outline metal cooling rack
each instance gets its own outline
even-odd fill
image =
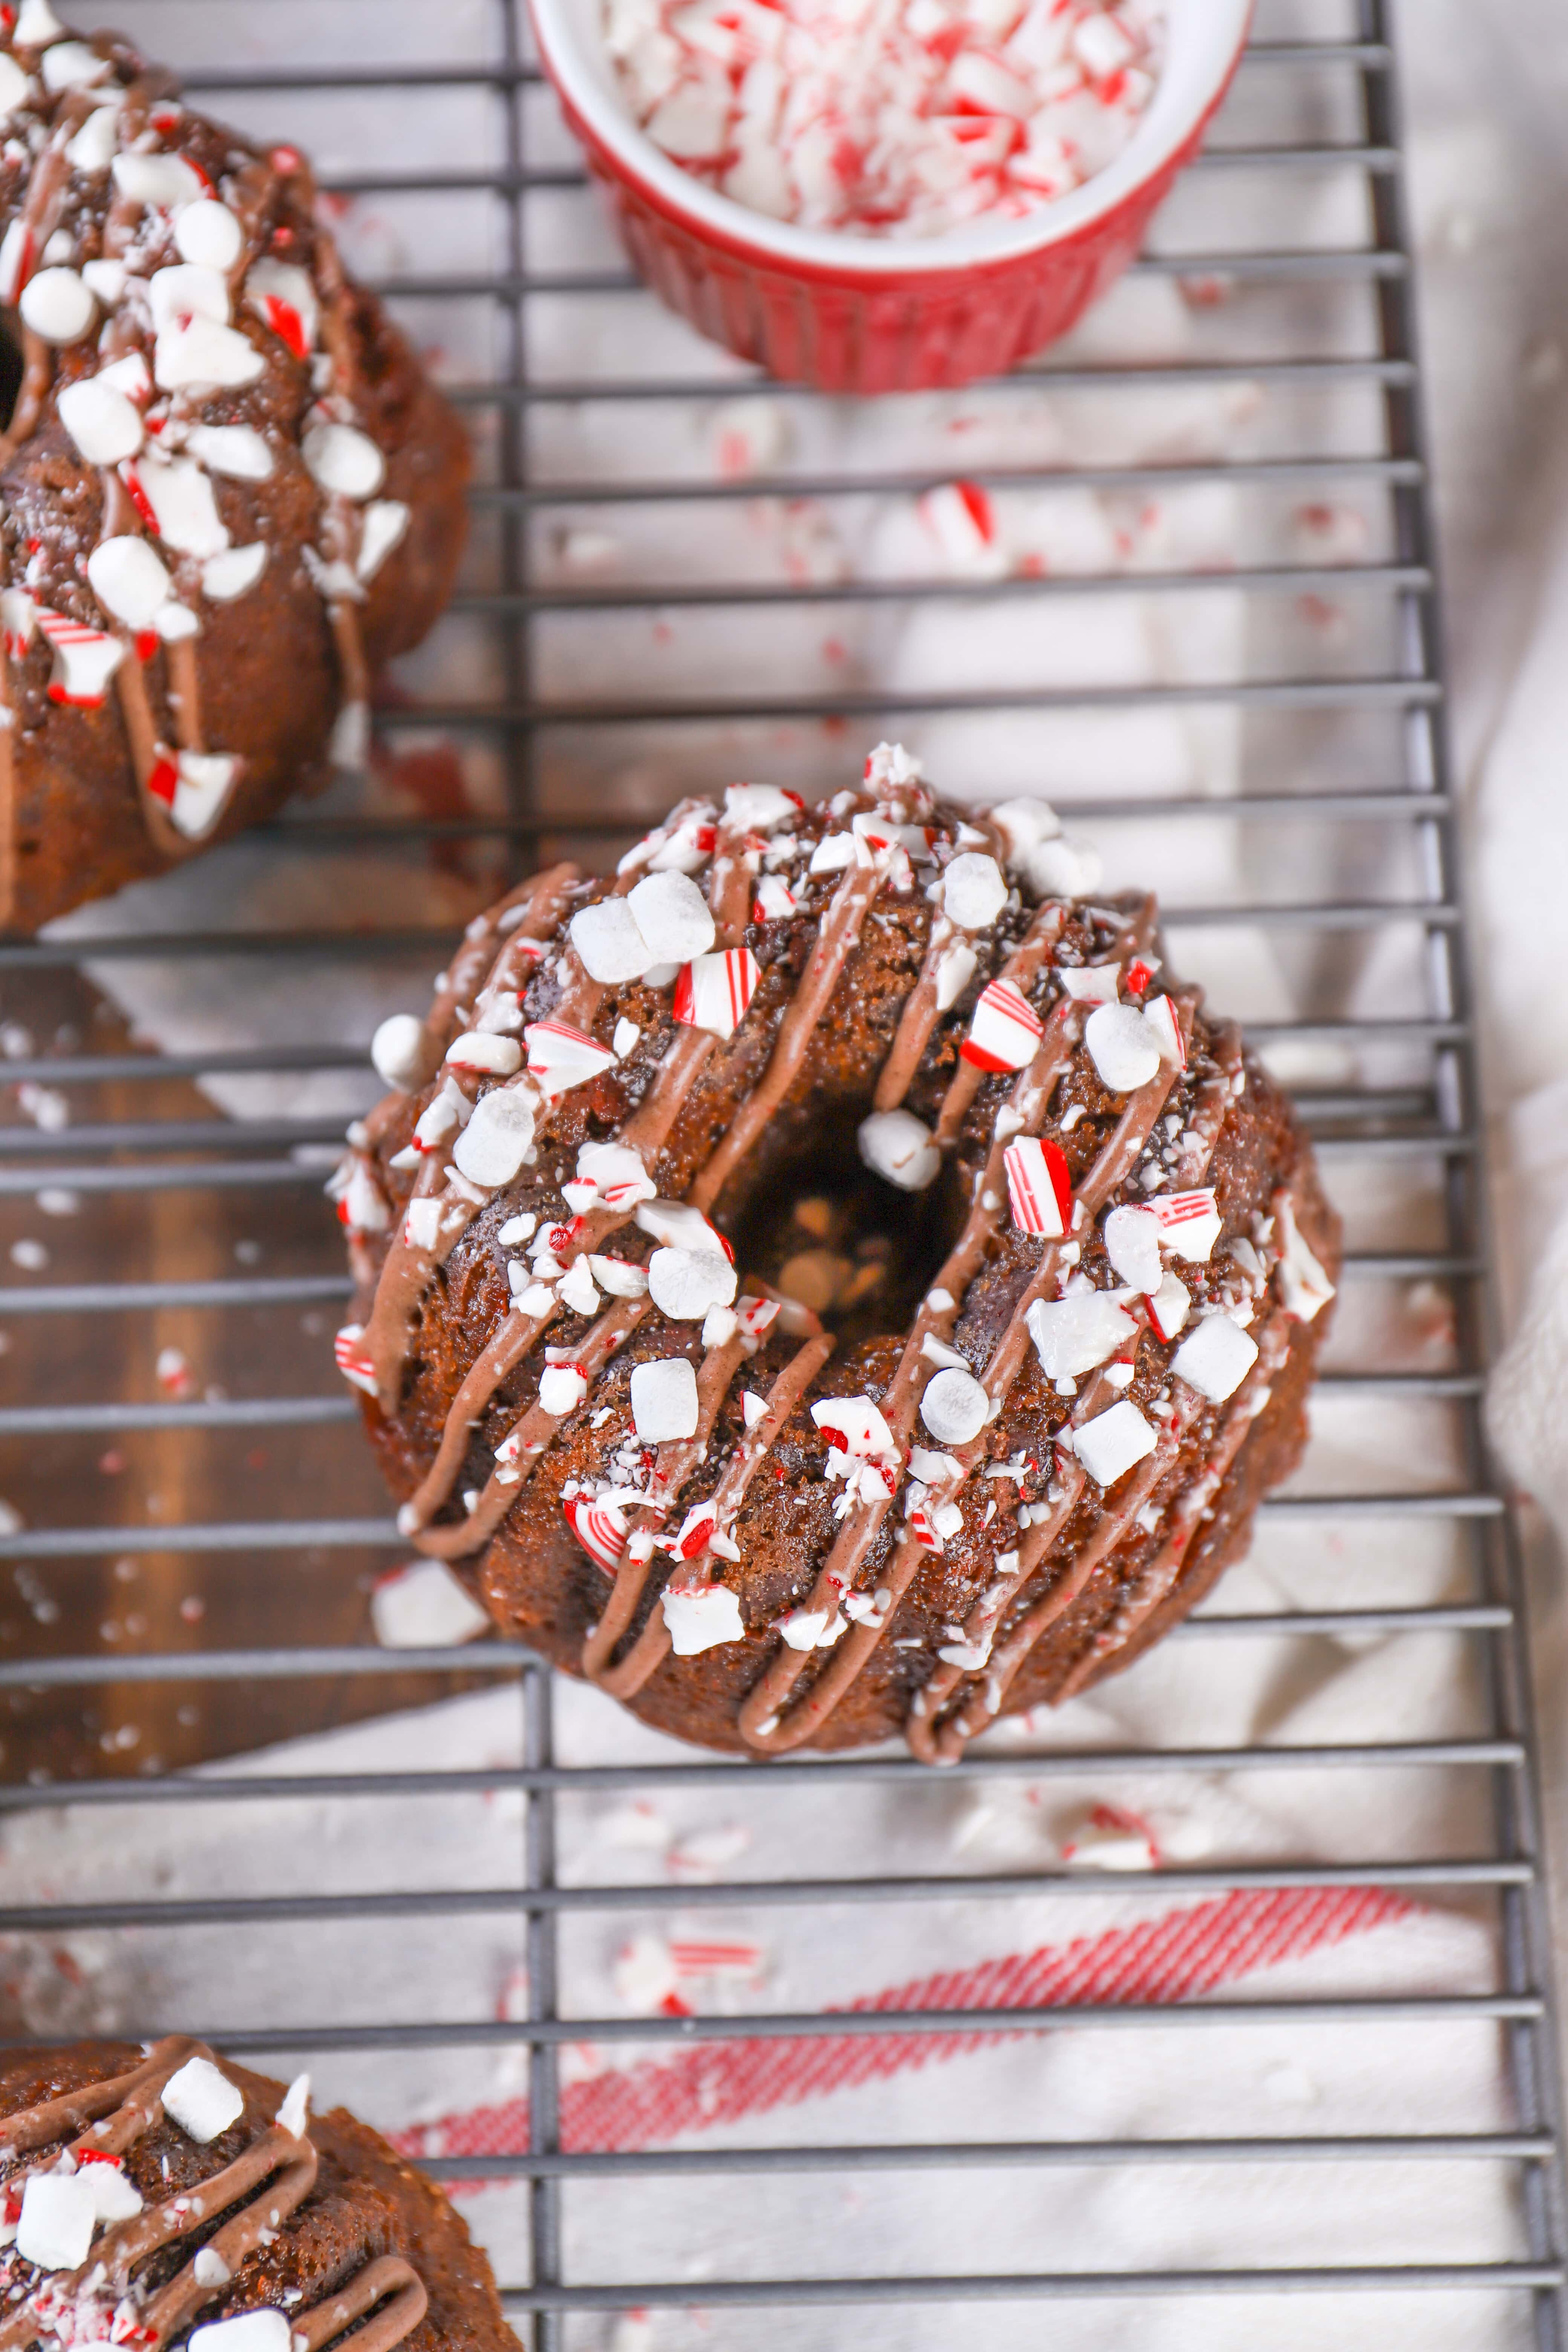
[[[265,836],[302,886],[334,856],[384,858],[391,879],[436,869],[468,904],[541,852],[605,851],[668,797],[621,748],[664,738],[704,780],[750,771],[833,779],[868,730],[909,732],[967,723],[1098,709],[1237,713],[1238,793],[1052,793],[1106,844],[1222,815],[1257,846],[1254,891],[1166,910],[1177,953],[1241,925],[1276,940],[1297,1000],[1250,1024],[1266,1053],[1342,1053],[1347,1076],[1301,1091],[1333,1182],[1427,1171],[1420,1210],[1352,1248],[1348,1324],[1324,1385],[1330,1400],[1397,1399],[1435,1416],[1460,1474],[1436,1484],[1415,1449],[1366,1492],[1289,1491],[1267,1506],[1260,1535],[1431,1527],[1452,1567],[1437,1597],[1236,1611],[1224,1593],[1174,1639],[1184,1644],[1454,1636],[1479,1698],[1457,1737],[1095,1752],[1095,1768],[1177,1778],[1228,1770],[1458,1776],[1478,1797],[1470,1851],[1392,1853],[1314,1865],[1172,1868],[1173,1890],[1376,1885],[1471,1901],[1498,1930],[1499,1976],[1487,1993],[1074,2010],[1081,2031],[1287,2017],[1305,2041],[1330,2026],[1449,2016],[1495,2027],[1512,2084],[1510,2129],[1423,2131],[1417,2097],[1376,2137],[1063,2140],[588,2154],[560,2147],[558,2056],[570,2041],[664,2050],[706,2038],[812,2036],[820,2018],[773,2011],[656,2021],[561,2014],[556,1938],[570,1918],[724,1902],[738,1890],[562,1884],[560,1807],[587,1792],[745,1785],[756,1767],[557,1762],[551,1679],[517,1648],[387,1654],[366,1642],[363,1589],[396,1542],[324,1345],[346,1286],[318,1188],[339,1115],[219,1118],[193,1080],[302,1079],[362,1063],[362,1045],[151,1051],[92,979],[133,962],[187,971],[193,991],[241,967],[260,997],[286,972],[394,966],[408,1000],[447,950],[451,921],[234,929],[223,900],[82,940],[0,942],[7,1095],[0,1220],[15,1268],[0,1298],[10,1370],[5,1486],[26,1523],[0,1538],[8,1809],[146,1807],[523,1793],[519,1874],[503,1886],[313,1894],[239,1885],[202,1899],[95,1900],[87,1887],[0,1913],[10,1950],[83,1932],[130,1950],[139,1932],[503,1915],[522,1923],[527,2016],[322,2022],[305,1987],[286,2024],[258,2031],[223,2013],[185,2021],[241,2053],[450,2053],[527,2043],[531,2152],[432,2160],[432,2171],[528,2184],[530,2269],[502,2282],[542,2347],[580,2341],[578,2315],[700,2302],[710,2310],[940,2303],[967,2342],[982,2300],[1407,2289],[1510,2297],[1542,2347],[1563,2343],[1563,2248],[1555,2072],[1525,1629],[1513,1529],[1486,1468],[1478,1412],[1486,1331],[1484,1200],[1392,39],[1384,0],[1268,7],[1216,134],[1139,270],[1182,283],[1197,326],[1174,359],[1079,342],[975,399],[1092,401],[1257,385],[1275,434],[1227,455],[963,469],[1003,496],[1063,484],[1149,500],[1216,481],[1266,517],[1352,498],[1373,526],[1359,555],[1264,552],[1225,577],[1250,630],[1242,663],[1201,683],[889,686],[866,659],[853,686],[748,688],[727,659],[673,696],[618,692],[614,669],[554,686],[552,633],[642,614],[683,631],[752,611],[764,629],[804,611],[1027,599],[1048,628],[1055,597],[1125,593],[1122,575],[1007,581],[662,576],[629,587],[563,575],[558,533],[595,520],[689,538],[750,504],[913,496],[951,473],[930,459],[639,472],[624,450],[668,445],[669,417],[778,395],[666,322],[610,255],[528,57],[518,0],[468,0],[442,22],[444,54],[391,55],[386,16],[358,0],[120,7],[151,51],[187,59],[195,100],[316,147],[340,197],[483,221],[468,263],[381,273],[419,341],[443,342],[480,449],[473,556],[453,622],[380,716],[384,745],[457,745],[458,802],[414,812],[393,793],[294,810]],[[564,2200],[595,2178],[854,2172],[1192,2162],[1230,2167],[1475,2162],[1510,2182],[1520,2219],[1516,2259],[1283,2270],[1247,2263],[1115,2273],[616,2281],[564,2253]],[[522,1715],[522,1769],[193,1775],[195,1763],[500,1678],[515,1683]],[[952,1891],[952,1873],[877,1877],[775,1880],[739,1889],[749,1907],[926,1902]],[[1405,940],[1426,992],[1383,1020],[1324,1010],[1337,971]],[[1346,191],[1345,232],[1251,246],[1255,191]],[[1445,1328],[1438,1351],[1358,1350],[1363,1300],[1418,1297]],[[770,1786],[930,1787],[901,1758],[772,1764]],[[836,2017],[835,2034],[947,2033],[994,2021],[994,2011]],[[159,1394],[153,1359],[169,1345],[224,1377],[201,1394]],[[1292,843],[1334,844],[1341,889],[1297,897]],[[1190,604],[1216,581],[1182,563],[1142,569],[1139,594]],[[571,305],[602,322],[568,373],[540,361]],[[1017,1777],[1019,1757],[993,1749],[963,1763],[942,1786]],[[286,71],[249,37],[277,28],[322,64]],[[964,1891],[1002,1907],[1035,1877],[975,1874]],[[1026,1762],[1047,1782],[1084,1764],[1061,1746]],[[466,366],[445,321],[461,315],[489,357]],[[1010,2011],[1010,2032],[1047,2031],[1061,2011]],[[39,1215],[50,1190],[75,1195],[76,1217]]]

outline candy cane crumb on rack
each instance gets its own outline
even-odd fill
[[[395,1091],[357,1129],[333,1184],[371,1314],[339,1335],[338,1362],[395,1434],[458,1244],[495,1202],[516,1212],[487,1225],[510,1301],[447,1391],[400,1527],[425,1551],[482,1564],[570,1428],[592,1455],[589,1475],[555,1476],[563,1526],[607,1581],[578,1663],[626,1700],[683,1661],[742,1645],[755,1666],[734,1703],[738,1738],[763,1753],[817,1738],[873,1662],[904,1691],[907,1738],[926,1761],[948,1762],[1004,1708],[1039,1643],[1110,1575],[1117,1600],[1063,1685],[1076,1688],[1167,1604],[1292,1342],[1333,1295],[1300,1220],[1330,1241],[1304,1144],[1226,1024],[1204,1021],[1198,992],[1162,980],[1154,902],[1086,903],[1087,860],[1037,801],[963,812],[939,809],[901,749],[879,746],[862,788],[815,809],[771,786],[731,786],[721,806],[683,802],[603,886],[556,867],[473,923],[425,1022],[396,1015],[377,1033],[375,1060]],[[747,1280],[716,1215],[844,1018],[880,923],[913,950],[858,1132],[865,1165],[911,1197],[958,1179],[955,1232],[875,1391],[836,1392],[834,1333],[796,1299]],[[748,1616],[744,1531],[786,1430],[793,1461],[822,1444],[835,1530],[784,1611]],[[1229,1238],[1211,1175],[1226,1121],[1271,1100],[1288,1171]],[[973,1587],[936,1640],[890,1633],[906,1597],[952,1559]],[[632,1337],[660,1352],[607,1378]],[[481,1429],[489,1473],[463,1486]],[[1015,1268],[1003,1313],[987,1286]],[[726,1107],[704,1124],[705,1078]]]
[[[341,2272],[324,2294],[279,2284],[278,2304],[256,2300],[274,2284],[256,2268],[299,2221],[317,2185],[321,2158],[309,2119],[309,2077],[298,2077],[264,2128],[239,2144],[247,2095],[204,2043],[174,2035],[149,2046],[142,2062],[109,2079],[94,2080],[0,2118],[0,2346],[6,2352],[99,2342],[158,2351],[199,2327],[202,2352],[319,2352],[352,2329],[357,2352],[393,2352],[424,2319],[430,2301],[419,2273],[399,2255],[384,2252]],[[163,2145],[158,2173],[140,2156],[147,2143]],[[238,2303],[239,2309],[203,2319],[214,2305]],[[197,2153],[224,2141],[216,2161]],[[331,2278],[331,2255],[316,2274]]]

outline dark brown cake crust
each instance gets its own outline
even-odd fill
[[[272,2244],[257,2247],[228,2284],[204,2300],[190,2324],[207,2325],[262,2305],[301,2311],[341,2290],[369,2263],[399,2256],[417,2273],[429,2299],[426,2315],[401,2341],[412,2352],[517,2352],[487,2262],[444,2194],[398,2156],[380,2136],[341,2108],[309,2118],[308,2133],[320,2158],[315,2181],[304,2202],[284,2219]],[[205,2147],[164,2117],[132,2141],[124,2157],[125,2170],[149,2207],[188,2192],[231,2164],[267,2133],[284,2098],[285,2086],[220,2058],[221,2072],[245,2096],[244,2115]],[[0,2058],[0,2147],[5,2117],[126,2074],[144,2063],[139,2045],[91,2040],[63,2048],[12,2050]],[[215,2213],[178,2242],[179,2261],[212,2238],[226,2215]],[[177,2265],[175,2248],[153,2255],[139,2279],[160,2286]],[[0,2158],[0,2183],[36,2167],[47,2147]],[[189,2331],[183,2325],[163,2339],[174,2344]]]
[[[121,89],[119,163],[138,137],[153,161],[175,157],[193,167],[243,229],[243,249],[227,276],[232,327],[262,363],[250,383],[153,382],[162,337],[149,304],[154,275],[182,264],[178,212],[127,200],[110,169],[69,168],[48,194],[49,142],[37,155],[14,136],[0,155],[0,232],[45,229],[10,281],[0,264],[0,343],[39,372],[24,382],[0,446],[0,587],[9,588],[0,696],[9,705],[8,762],[0,745],[0,928],[31,929],[68,907],[151,874],[274,814],[289,795],[326,782],[333,729],[347,706],[357,714],[338,749],[353,766],[370,673],[426,634],[448,598],[464,537],[468,449],[463,427],[374,298],[347,280],[316,211],[310,170],[291,150],[260,151],[226,126],[179,108],[173,80],[109,34],[89,45],[107,62],[96,96]],[[261,577],[233,599],[205,592],[203,558],[167,541],[133,477],[150,455],[190,456],[189,428],[247,426],[265,442],[273,467],[266,480],[209,468],[211,496],[232,550],[267,549]],[[407,509],[403,536],[361,580],[353,576],[370,496],[338,499],[311,476],[300,446],[312,423],[349,423],[381,450],[385,477],[373,490],[379,508]],[[159,555],[199,631],[178,645],[107,606],[88,576],[88,558],[104,539],[138,536]],[[135,354],[147,363],[144,452],[130,461],[92,463],[61,418],[60,395]],[[30,331],[18,307],[47,245],[71,257],[54,274],[77,278],[117,255],[130,270],[120,300],[99,300],[92,327],[79,340],[50,347]],[[194,834],[175,821],[170,770],[182,750],[236,756],[238,765],[216,819]],[[2,35],[0,64],[29,68],[33,100],[12,118],[57,143],[87,118],[84,89],[46,89],[40,77],[49,51],[8,48]],[[83,703],[60,699],[68,680],[53,633],[62,622],[121,640],[121,667]],[[315,290],[320,323],[260,309],[248,274],[258,261],[304,271]]]
[[[1201,1309],[1234,1307],[1266,1354],[1230,1402],[1172,1383],[1173,1346],[1142,1321],[1128,1382],[1098,1394],[1099,1411],[1121,1397],[1174,1436],[1147,1492],[1133,1495],[1142,1470],[1071,1493],[1060,1441],[1091,1393],[1089,1378],[1064,1395],[1028,1347],[960,1496],[963,1527],[920,1558],[854,1678],[801,1745],[845,1748],[905,1730],[923,1753],[922,1700],[955,1640],[963,1656],[1006,1556],[1029,1540],[1019,1501],[1050,1538],[979,1643],[989,1654],[940,1705],[969,1713],[946,1751],[991,1719],[984,1685],[1032,1611],[1042,1621],[994,1694],[1004,1712],[1061,1698],[1129,1663],[1189,1610],[1249,1540],[1257,1502],[1298,1460],[1324,1297],[1303,1307],[1280,1264],[1304,1243],[1318,1277],[1336,1272],[1340,1232],[1289,1106],[1227,1025],[1205,1019],[1194,992],[1162,976],[1172,1003],[1190,1008],[1187,1067],[1171,1091],[1180,1139],[1163,1129],[1107,1199],[1135,1205],[1159,1197],[1139,1180],[1163,1159],[1175,1166],[1206,1118],[1214,1129],[1200,1178],[1159,1177],[1211,1187],[1221,1231],[1206,1263],[1171,1262]],[[691,1656],[666,1655],[633,1691],[614,1677],[658,1610],[668,1571],[656,1557],[605,1680],[653,1726],[718,1748],[766,1745],[752,1694],[784,1647],[773,1627],[805,1604],[842,1529],[823,1431],[809,1408],[827,1397],[889,1397],[919,1302],[980,1187],[1014,1070],[981,1078],[936,1184],[902,1196],[856,1168],[852,1142],[921,973],[937,913],[920,888],[880,896],[859,932],[795,1080],[709,1207],[752,1291],[802,1237],[791,1209],[803,1192],[893,1237],[882,1287],[837,1320],[839,1340],[769,1447],[729,1528],[740,1558],[708,1562],[738,1598],[747,1635]],[[479,1592],[502,1628],[570,1672],[595,1666],[594,1628],[606,1612],[606,1574],[569,1525],[564,1504],[603,1486],[626,1434],[631,1370],[677,1352],[700,1363],[696,1328],[653,1313],[630,1333],[539,1456],[481,1550],[464,1538],[462,1502],[495,1495],[496,1450],[538,1395],[544,1348],[531,1346],[476,1412],[448,1491],[415,1538],[467,1571],[475,1550]],[[652,1074],[677,1037],[666,991],[636,982],[603,989],[590,1027],[602,1043],[627,1018],[641,1033],[616,1067],[558,1097],[536,1163],[481,1206],[412,1297],[412,1325],[389,1389],[365,1402],[365,1422],[395,1495],[424,1496],[458,1394],[511,1307],[500,1229],[523,1208],[565,1222],[572,1211],[560,1191],[583,1142],[613,1136],[647,1102]],[[763,1078],[840,883],[837,871],[805,889],[797,911],[743,929],[762,978],[743,1024],[690,1084],[651,1172],[664,1199],[686,1194]],[[1009,1223],[1005,1195],[947,1338],[973,1376],[991,1363],[1054,1244]],[[1024,895],[978,940],[980,968],[951,1012],[935,1019],[903,1101],[929,1128],[939,1129],[982,985],[1005,969],[1043,912]],[[1107,1087],[1059,996],[1056,1017],[1073,1028],[1039,1132],[1056,1141],[1081,1191],[1130,1103]],[[721,1404],[704,1462],[669,1502],[668,1532],[716,1485],[745,1440],[741,1389],[765,1398],[813,1318],[771,1328]],[[361,1139],[360,1165],[401,1216],[411,1135],[437,1089],[430,1084],[385,1102]],[[1142,923],[1147,962],[1157,966],[1151,909],[1067,906],[1047,971],[1089,966]],[[857,1597],[877,1593],[910,1538],[888,1509],[852,1577]],[[565,964],[541,958],[521,998],[524,1023],[547,1017],[572,980]],[[1093,1219],[1079,1233],[1078,1272],[1100,1292],[1119,1283]],[[791,1708],[811,1696],[837,1653],[799,1654]],[[795,822],[807,850],[848,818],[837,803]],[[952,854],[964,816],[926,806],[937,858]],[[356,1237],[367,1309],[388,1236]],[[548,1338],[568,1358],[594,1318],[556,1313]],[[565,885],[564,921],[605,886]],[[385,1338],[387,1279],[365,1342]],[[987,1475],[1020,1459],[1032,1465],[1022,1480]],[[1077,1592],[1075,1571],[1114,1532]],[[636,1255],[638,1237],[623,1227],[612,1246]]]

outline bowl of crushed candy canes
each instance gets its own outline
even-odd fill
[[[1137,253],[1151,215],[1198,146],[1245,47],[1252,0],[530,0],[540,56],[641,276],[703,333],[784,380],[858,394],[952,386],[1006,370],[1063,334]]]

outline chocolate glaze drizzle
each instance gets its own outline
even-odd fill
[[[857,1464],[835,1541],[795,1613],[830,1628],[816,1653],[780,1642],[739,1707],[740,1736],[758,1753],[783,1753],[817,1734],[865,1670],[935,1540],[930,1515],[956,1505],[968,1525],[992,1523],[1001,1507],[989,1440],[1030,1353],[1030,1308],[1059,1298],[1098,1221],[1125,1192],[1165,1120],[1164,1182],[1177,1192],[1202,1187],[1231,1105],[1247,1084],[1239,1033],[1227,1024],[1207,1030],[1203,1070],[1184,1076],[1200,1000],[1194,990],[1169,993],[1182,1049],[1132,1091],[1073,1190],[1066,1234],[1047,1241],[981,1370],[988,1416],[975,1438],[937,1454],[920,1517],[905,1519],[868,1590],[859,1583],[922,1433],[920,1412],[927,1385],[943,1362],[1006,1218],[1008,1146],[1045,1133],[1054,1097],[1073,1071],[1092,1003],[1067,992],[1055,960],[1069,919],[1089,922],[1100,962],[1130,968],[1153,956],[1155,902],[1115,912],[1043,901],[989,978],[1020,992],[1040,1031],[1034,1052],[998,1106],[962,1231],[922,1300],[878,1405],[893,1442],[887,1466]],[[1173,1495],[1170,1475],[1210,1403],[1176,1374],[1142,1296],[1114,1294],[1138,1331],[1137,1348],[1165,1352],[1167,1381],[1152,1405],[1153,1450],[1106,1491],[1091,1533],[1070,1548],[1063,1540],[1091,1484],[1070,1434],[1117,1403],[1133,1368],[1103,1366],[1082,1383],[1056,1446],[1046,1501],[1021,1511],[1016,1539],[910,1699],[906,1737],[922,1761],[950,1763],[994,1719],[1030,1654],[1136,1523],[1160,1540],[1059,1696],[1078,1688],[1108,1654],[1135,1638],[1170,1592],[1289,1346],[1289,1314],[1264,1307],[1255,1363],[1219,1416],[1199,1475]],[[697,1371],[697,1431],[660,1446],[626,1522],[605,1605],[581,1654],[584,1674],[623,1700],[637,1693],[673,1647],[662,1600],[699,1597],[721,1580],[749,1484],[831,1354],[833,1338],[801,1314],[802,1339],[699,1503],[685,1491],[709,1454],[731,1383],[761,1344],[755,1320],[722,1318]],[[490,1335],[450,1404],[434,1461],[399,1520],[422,1551],[453,1560],[483,1552],[567,1419],[593,1406],[603,1370],[654,1309],[648,1295],[615,1298],[571,1349],[584,1393],[558,1415],[537,1402],[522,1411],[462,1518],[437,1523],[496,1391],[564,1309],[553,1288],[534,1284]],[[791,1093],[871,910],[885,891],[907,898],[915,879],[900,835],[930,824],[933,803],[917,782],[887,782],[838,798],[831,814],[854,840],[765,1062],[684,1191],[687,1204],[707,1213]],[[568,908],[602,895],[557,867],[472,925],[423,1029],[414,1085],[428,1087],[453,1039],[552,960],[561,994],[547,1018],[588,1032],[609,991],[588,976],[563,930]],[[397,1112],[395,1097],[373,1114],[353,1162],[395,1225],[366,1327],[340,1335],[340,1362],[389,1416],[399,1409],[421,1303],[437,1266],[492,1196],[432,1149],[422,1159],[414,1196],[435,1206],[418,1239],[382,1190],[374,1150]],[[742,942],[754,877],[771,845],[703,804],[685,803],[624,863],[609,891],[626,893],[683,826],[711,829],[706,889],[720,950]],[[940,906],[872,1097],[879,1113],[899,1108],[944,1022],[966,1034],[974,990],[939,1011],[940,967],[962,934]],[[733,1049],[705,1029],[677,1026],[639,1104],[615,1134],[652,1172],[692,1086],[712,1056],[744,1046],[744,1016]],[[564,1276],[634,1213],[594,1204],[549,1235],[554,1269]],[[1265,1299],[1292,1204],[1280,1195],[1286,1215],[1256,1220],[1237,1310],[1245,1323]],[[931,1131],[938,1149],[952,1152],[986,1076],[973,1058],[957,1059]],[[526,1069],[502,1081],[533,1104],[534,1160],[562,1099]],[[474,1101],[496,1081],[448,1065],[443,1084]],[[1005,856],[1005,826],[982,815],[962,836]],[[677,1504],[686,1507],[681,1537],[668,1533]]]
[[[0,2352],[25,2352],[33,2343],[94,2338],[159,2351],[187,2331],[205,2306],[220,2297],[250,2255],[271,2242],[280,2224],[301,2206],[315,2183],[319,2158],[307,2132],[295,2133],[279,2118],[214,2176],[99,2229],[87,2261],[75,2271],[41,2273],[14,2254],[4,2258],[5,2294],[0,2302]],[[47,2161],[19,2166],[3,2183],[6,2192],[18,2193],[30,2174],[54,2171],[67,2152],[76,2164],[119,2158],[164,2117],[160,2096],[173,2075],[194,2057],[218,2063],[205,2045],[186,2037],[167,2037],[153,2045],[142,2065],[0,2119],[0,2160],[47,2152]],[[428,2306],[426,2289],[416,2272],[402,2258],[384,2256],[364,2264],[344,2285],[318,2304],[288,2311],[294,2352],[317,2352],[353,2326],[355,2352],[392,2352],[418,2325]],[[202,2245],[158,2286],[143,2284],[144,2267],[154,2254],[201,2234]],[[81,2305],[93,2306],[94,2323],[79,2326]],[[226,2218],[208,2235],[206,2226],[219,2214]]]

